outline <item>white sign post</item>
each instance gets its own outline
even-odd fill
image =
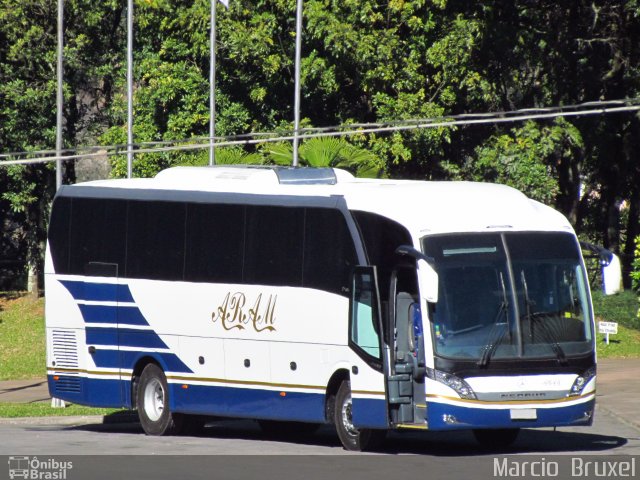
[[[609,343],[609,335],[618,333],[618,322],[609,322],[599,321],[598,323],[599,333],[605,334],[605,339],[607,346]]]

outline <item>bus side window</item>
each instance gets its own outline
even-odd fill
[[[238,284],[242,283],[242,268],[244,241],[245,207],[241,205],[221,204],[189,204],[187,209],[185,261],[185,280],[196,282],[214,282]]]
[[[127,257],[126,276],[130,278],[139,278],[165,280],[182,280],[184,267],[185,224],[186,204],[177,202],[162,202],[130,201],[128,213]]]
[[[318,289],[345,296],[350,292],[349,281],[350,273],[357,263],[357,259],[354,243],[343,215],[339,210],[319,208],[307,208],[305,215],[304,250],[303,287]]]
[[[303,234],[304,208],[269,206],[247,206],[245,234],[244,265],[243,282],[249,284],[280,285],[297,287],[302,285]]]
[[[127,202],[120,200],[115,200],[84,198],[74,198],[72,205],[70,244],[70,260],[69,265],[70,273],[83,276],[87,271],[87,265],[91,263],[104,263],[117,265],[120,272],[124,271],[127,210]]]
[[[352,294],[350,339],[353,344],[366,353],[376,359],[381,359],[379,335],[376,326],[378,320],[375,278],[372,267],[360,267],[354,272],[353,279]]]
[[[382,216],[368,212],[353,211],[353,216],[360,230],[367,255],[369,264],[377,266],[377,277],[379,284],[380,298],[382,302],[388,301],[391,274],[397,265],[398,258],[395,252],[399,245],[412,245],[413,241],[407,229],[401,224]]]
[[[48,235],[50,250],[55,272],[61,274],[69,273],[69,261],[70,255],[69,238],[70,226],[71,222],[72,202],[70,198],[66,197],[56,197],[53,204]]]

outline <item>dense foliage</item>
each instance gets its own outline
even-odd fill
[[[469,2],[461,0],[305,0],[302,75],[302,115],[305,125],[318,126],[445,116],[464,113],[505,111],[640,97],[640,1],[582,0],[568,1],[530,0]],[[340,142],[321,142],[306,147],[306,163],[339,164],[369,174],[426,179],[468,179],[501,182],[515,186],[532,197],[557,207],[568,216],[582,237],[621,253],[627,274],[630,270],[635,238],[640,232],[640,118],[634,112],[529,122],[428,129],[392,134],[354,136]],[[208,135],[209,0],[137,0],[135,7],[135,141],[173,140]],[[295,0],[230,0],[230,9],[218,8],[217,133],[223,135],[292,129]],[[125,3],[121,0],[66,0],[65,5],[65,145],[125,144]],[[54,145],[56,0],[0,0],[0,153],[50,148]],[[21,258],[39,259],[47,205],[52,195],[51,169],[41,166],[0,170],[0,215],[6,225],[27,225],[19,234],[28,240]],[[138,156],[134,173],[147,176],[170,164],[206,162],[206,150],[191,153]],[[278,161],[288,154],[285,146],[264,146],[220,154],[224,162]],[[123,175],[122,160],[115,162],[113,174]],[[66,181],[74,181],[73,166],[67,165]],[[354,166],[360,159],[367,168]]]
[[[635,250],[634,257],[631,274],[632,284],[633,289],[638,293],[640,293],[640,235],[635,240]],[[640,322],[640,306],[637,312],[637,318]]]

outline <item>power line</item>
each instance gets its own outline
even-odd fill
[[[351,124],[300,129],[298,138],[303,139],[336,136],[342,137],[351,135],[400,132],[422,129],[497,124],[535,120],[546,120],[558,118],[599,115],[640,111],[640,98],[590,102],[576,105],[517,110],[505,112],[469,113],[432,118],[399,120],[387,122]],[[61,160],[121,155],[124,145],[82,147],[68,152],[86,152],[67,155],[49,155],[53,151],[25,152],[0,155],[0,158],[12,157],[32,154],[32,158],[5,160],[0,160],[0,165],[13,165],[37,163],[45,163]],[[198,150],[210,147],[210,139],[206,137],[196,137],[191,139],[157,142],[142,142],[135,145],[137,154]],[[295,137],[295,132],[284,132],[284,134],[259,132],[226,137],[218,137],[215,144],[216,148],[234,146],[254,145],[263,143],[292,141]],[[39,158],[33,155],[47,155]]]

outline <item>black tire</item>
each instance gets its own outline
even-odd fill
[[[386,430],[362,429],[358,429],[353,426],[351,410],[352,406],[350,383],[347,379],[341,383],[335,398],[334,423],[340,440],[344,448],[351,451],[361,451],[370,450],[380,446],[384,440],[386,434]]]
[[[165,375],[160,367],[155,364],[149,364],[144,369],[141,375],[138,383],[137,396],[137,406],[140,422],[145,433],[149,435],[171,435],[180,433],[183,423],[183,415],[172,413],[169,408],[168,387]]]
[[[510,429],[476,429],[472,431],[478,443],[483,447],[487,449],[502,449],[511,446],[516,440],[519,434],[520,430],[519,428],[514,428]]]

